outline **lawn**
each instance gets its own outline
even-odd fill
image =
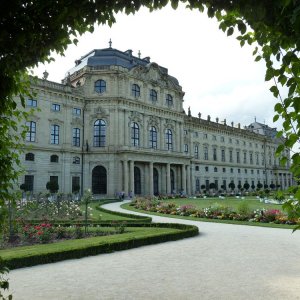
[[[192,199],[188,198],[182,199],[174,199],[162,200],[162,202],[167,203],[174,203],[178,207],[185,205],[192,205],[199,209],[207,208],[217,203],[226,206],[230,207],[235,210],[237,210],[240,203],[246,202],[248,205],[251,211],[253,210],[265,208],[266,209],[277,209],[282,210],[282,206],[275,204],[269,204],[261,203],[257,198],[253,197],[248,197],[244,199],[230,198],[225,199],[215,198],[208,198],[204,199],[202,198]],[[185,216],[166,214],[155,212],[151,212],[137,209],[132,206],[128,203],[121,205],[122,208],[134,211],[139,211],[151,215],[164,216],[170,218],[174,218],[191,220],[195,221],[220,223],[231,224],[244,225],[266,227],[279,228],[290,229],[294,229],[295,225],[269,223],[253,222],[236,220],[222,219],[201,218],[197,217],[189,216]]]
[[[123,221],[130,220],[134,219],[134,216],[131,218],[121,216],[113,214],[112,214],[102,211],[97,210],[96,207],[100,205],[100,202],[92,202],[88,204],[88,206],[93,209],[88,212],[90,218],[93,220],[100,221]],[[83,212],[85,210],[85,206],[83,203],[80,207]]]
[[[251,210],[260,209],[264,208],[267,209],[272,209],[270,208],[278,209],[282,209],[282,206],[277,204],[266,204],[261,202],[255,197],[245,197],[245,199],[229,198],[224,199],[216,198],[205,198],[207,199],[202,198],[190,199],[191,198],[181,199],[173,199],[163,200],[163,202],[170,203],[174,203],[178,206],[185,205],[192,205],[196,207],[197,208],[206,208],[216,203],[230,207],[234,209],[237,209],[239,204],[242,202],[246,202]]]

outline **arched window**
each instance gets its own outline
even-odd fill
[[[149,136],[149,142],[150,148],[156,149],[157,147],[157,131],[155,127],[153,126],[150,127]]]
[[[60,129],[59,125],[51,125],[51,134],[50,143],[53,144],[59,144],[59,129]]]
[[[139,195],[141,194],[141,172],[139,168],[138,167],[134,167],[134,194]]]
[[[35,142],[36,136],[36,122],[32,121],[28,121],[27,123],[26,121],[26,125],[28,129],[26,133],[26,141],[31,142]]]
[[[139,145],[139,127],[137,123],[135,122],[134,121],[131,125],[131,142],[132,146],[138,147]]]
[[[33,153],[26,153],[25,156],[25,160],[28,161],[34,161],[35,159],[35,157]]]
[[[133,84],[132,87],[132,96],[138,98],[136,97],[140,97],[140,89],[139,85],[135,84]]]
[[[106,169],[102,166],[97,166],[93,169],[92,174],[92,190],[93,194],[106,194],[107,192],[107,173]]]
[[[105,147],[106,141],[106,124],[104,120],[100,119],[101,120],[96,120],[94,124],[94,147]]]
[[[94,86],[95,92],[100,93],[104,93],[106,90],[106,82],[103,80],[101,79],[96,81]]]
[[[150,101],[155,102],[157,101],[157,92],[153,89],[151,89],[150,92],[149,97],[150,95]]]
[[[173,97],[169,94],[167,94],[166,97],[166,105],[169,107],[173,106]]]
[[[168,128],[165,132],[165,136],[166,148],[168,150],[172,150],[173,146],[173,144],[172,131],[169,129]]]
[[[56,154],[50,156],[50,162],[53,162],[58,163],[59,159],[58,155],[54,155]]]

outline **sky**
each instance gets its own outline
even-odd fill
[[[110,38],[113,48],[123,51],[133,49],[133,55],[138,56],[139,50],[142,57],[150,56],[151,60],[168,69],[169,74],[177,78],[185,93],[183,106],[186,112],[190,106],[192,116],[198,116],[199,111],[204,119],[209,114],[214,121],[217,117],[221,120],[227,119],[227,124],[233,122],[242,126],[248,125],[255,120],[273,127],[280,127],[280,123],[273,123],[274,107],[276,101],[269,89],[271,85],[264,81],[265,71],[264,61],[255,62],[252,54],[254,47],[246,46],[242,48],[233,35],[229,37],[218,28],[218,22],[214,19],[209,19],[205,13],[187,9],[181,4],[176,11],[169,6],[159,11],[150,12],[145,8],[130,16],[120,13],[116,15],[116,22],[112,27],[106,26],[97,26],[92,34],[87,33],[80,37],[77,46],[71,44],[66,51],[64,58],[53,54],[55,61],[48,65],[41,65],[34,69],[34,74],[41,78],[45,69],[49,74],[48,80],[59,82],[64,78],[68,70],[75,66],[75,60],[94,49],[108,48]]]

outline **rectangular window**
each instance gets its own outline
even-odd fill
[[[226,168],[221,169],[223,170],[223,173],[226,173]]]
[[[59,125],[51,125],[51,136],[50,143],[53,144],[59,144]]]
[[[208,139],[206,138],[208,137],[206,133],[204,133],[204,139]]]
[[[207,165],[205,168],[206,173],[207,172],[209,171],[209,167]]]
[[[225,141],[225,140],[223,136],[222,135],[220,139],[222,143],[223,142]]]
[[[216,161],[217,161],[217,149],[215,148],[213,148],[213,160]]]
[[[27,121],[26,124],[26,125],[28,129],[28,131],[26,133],[26,141],[29,142],[35,142],[36,138],[36,122],[31,121]]]
[[[72,193],[77,192],[79,192],[80,188],[80,177],[78,176],[73,176],[72,179]]]
[[[236,154],[237,154],[237,163],[240,163],[240,152],[238,150]]]
[[[73,137],[72,144],[72,145],[76,147],[80,147],[80,129],[78,128],[73,128],[72,136]]]
[[[245,165],[247,162],[247,154],[245,151],[244,154],[243,161]]]
[[[80,116],[81,114],[81,109],[79,108],[73,108],[73,115]]]
[[[208,148],[206,147],[204,147],[204,160],[208,160]]]
[[[60,105],[55,103],[53,103],[51,107],[53,111],[60,111]]]
[[[221,155],[222,157],[221,156],[222,162],[225,162],[225,149],[222,149],[221,151]]]
[[[184,152],[187,153],[188,153],[188,145],[186,144],[184,144]]]
[[[233,162],[233,152],[231,149],[229,152],[229,158],[230,162]]]
[[[212,137],[213,142],[214,141],[216,141],[216,136],[214,134]]]
[[[28,191],[33,191],[34,183],[34,175],[25,175],[25,177],[24,182]]]
[[[26,105],[30,107],[37,107],[37,100],[31,99],[27,99]]]
[[[253,164],[253,155],[254,154],[250,153],[250,164]]]
[[[229,139],[229,143],[232,143],[232,139],[230,137]]]
[[[196,160],[197,159],[199,158],[199,150],[198,145],[195,145],[194,152]]]

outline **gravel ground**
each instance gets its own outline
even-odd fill
[[[10,290],[16,300],[21,299],[120,299],[175,299],[244,299],[273,299],[300,299],[300,231],[292,234],[291,230],[190,221],[153,216],[154,222],[174,222],[198,225],[201,234],[197,237],[107,254],[11,271],[9,275],[10,279]],[[112,210],[121,210],[119,202],[104,206]]]

